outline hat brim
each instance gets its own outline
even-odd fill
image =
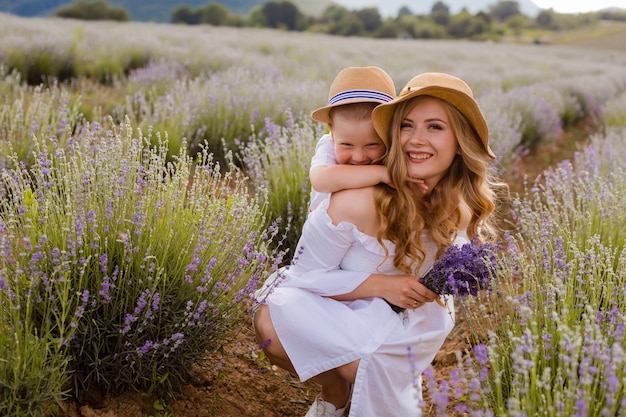
[[[389,131],[389,127],[393,113],[397,105],[403,102],[419,96],[432,96],[443,100],[451,104],[456,108],[467,118],[479,137],[487,154],[493,159],[497,158],[490,148],[488,143],[489,131],[488,126],[476,101],[471,97],[464,93],[454,89],[438,86],[427,86],[398,97],[390,102],[381,104],[374,109],[372,116],[372,122],[375,129],[381,138],[388,141]]]

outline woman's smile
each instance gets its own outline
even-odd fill
[[[413,160],[419,163],[426,160],[430,159],[433,155],[429,153],[423,153],[409,152],[408,155],[410,160]]]

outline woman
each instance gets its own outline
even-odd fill
[[[349,401],[351,416],[419,416],[420,381],[415,379],[430,363],[453,326],[453,299],[445,299],[446,308],[431,302],[439,298],[417,280],[451,244],[462,244],[473,238],[491,239],[496,235],[490,221],[495,207],[495,198],[489,173],[489,164],[495,158],[488,145],[488,127],[469,87],[465,82],[449,74],[425,73],[411,79],[396,99],[376,107],[372,117],[374,127],[388,148],[385,161],[392,184],[336,192],[309,216],[303,229],[298,252],[289,268],[281,272],[276,287],[262,292],[267,297],[255,314],[254,321],[257,338],[273,363],[298,375],[301,380],[313,379],[323,388],[306,416],[342,416]],[[411,178],[423,179],[429,191],[424,194]],[[412,355],[411,363],[406,359],[409,347]]]

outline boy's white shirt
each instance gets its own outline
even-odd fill
[[[319,140],[316,146],[314,155],[312,158],[309,174],[316,168],[322,166],[329,166],[336,165],[337,163],[334,146],[331,135],[329,133],[323,135]],[[329,197],[331,193],[318,192],[311,186],[310,200],[309,205],[309,212],[310,212],[319,206],[320,202]]]

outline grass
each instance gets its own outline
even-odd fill
[[[608,21],[600,21],[598,24],[588,27],[560,32],[558,32],[550,36],[552,43],[556,44],[577,45],[594,46],[601,48],[613,49],[618,44],[613,44],[613,40],[626,39],[626,22]],[[622,41],[620,50],[626,50],[626,46]],[[611,43],[607,43],[608,39]]]

